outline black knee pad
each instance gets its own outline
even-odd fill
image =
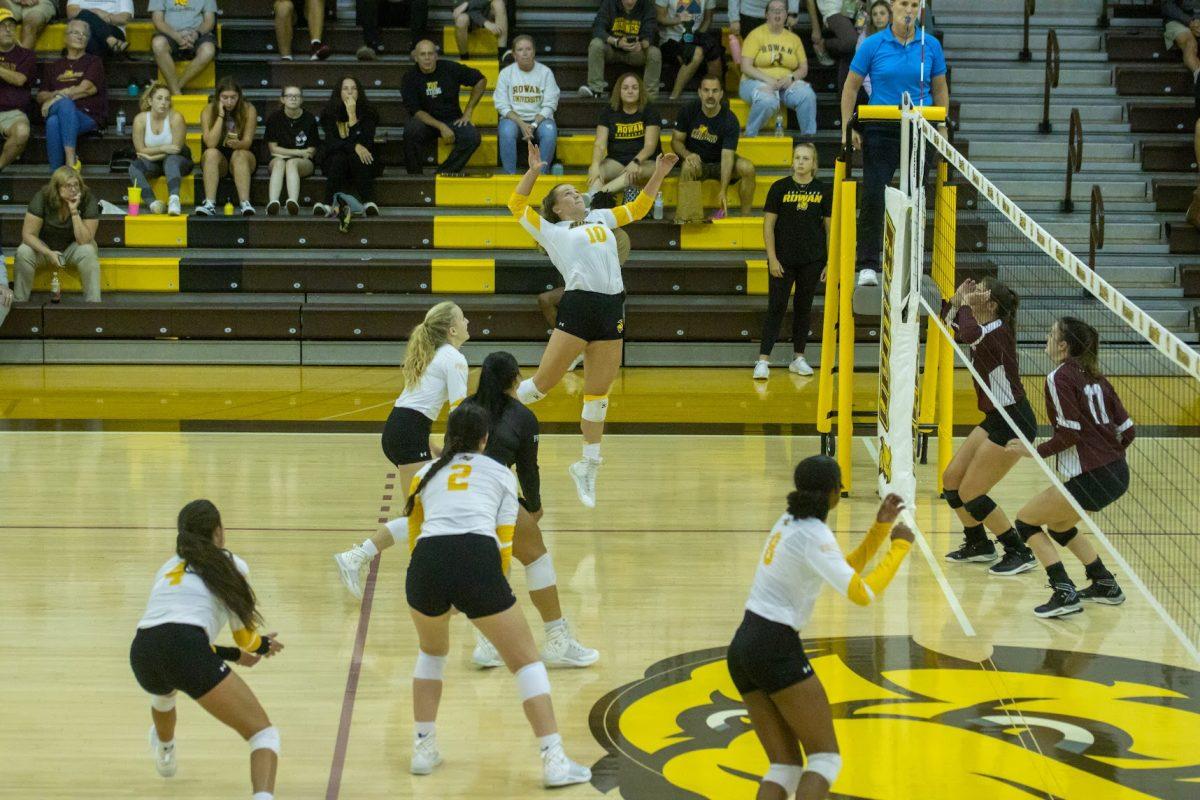
[[[963,507],[963,503],[957,490],[949,489],[945,489],[943,493],[945,500],[951,509],[957,509]]]
[[[963,506],[972,517],[981,522],[983,521],[996,509],[997,505],[988,495],[984,494],[964,503]]]
[[[1040,526],[1031,525],[1018,519],[1015,524],[1015,528],[1023,543],[1027,543],[1030,538],[1034,535],[1043,531]]]
[[[1075,526],[1070,529],[1062,532],[1051,530],[1047,531],[1049,536],[1059,545],[1065,547],[1077,535],[1078,530]]]

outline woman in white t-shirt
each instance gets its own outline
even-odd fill
[[[726,651],[730,677],[741,696],[770,764],[756,797],[785,800],[795,794],[798,800],[819,800],[826,797],[842,766],[828,698],[806,655],[798,632],[808,624],[819,594],[827,582],[858,606],[870,605],[889,583],[910,549],[914,534],[904,523],[893,525],[904,505],[900,497],[890,494],[879,507],[874,524],[856,549],[845,556],[824,519],[839,501],[842,485],[839,465],[831,457],[820,455],[806,458],[797,465],[786,512],[777,520],[763,548],[742,622]],[[891,547],[869,575],[860,574],[890,531]]]
[[[88,53],[105,58],[111,54],[124,54],[128,49],[124,26],[134,18],[133,0],[69,0],[66,7],[67,20],[78,19],[87,22],[90,28],[90,36],[86,49]]]
[[[405,386],[388,417],[381,438],[384,454],[397,471],[395,485],[406,486],[416,472],[438,453],[430,438],[431,427],[445,405],[454,410],[467,395],[468,364],[459,349],[469,339],[468,322],[460,308],[452,301],[442,301],[428,311],[423,322],[417,325],[410,334],[403,363]],[[354,596],[362,597],[366,569],[375,556],[395,543],[387,529],[382,529],[368,540],[334,556],[344,583]]]

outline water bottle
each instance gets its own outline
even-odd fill
[[[234,212],[234,207],[232,201],[227,201],[224,207],[224,216],[233,216]]]
[[[118,135],[124,135],[127,118],[124,109],[119,109],[116,119],[116,129]]]
[[[127,93],[129,97],[136,98],[139,94],[139,88],[136,80],[131,80],[127,88]]]
[[[62,300],[61,285],[57,270],[53,272],[51,283],[51,303],[58,303]]]
[[[659,190],[654,201],[652,215],[654,220],[659,220],[663,219],[664,213],[664,205],[662,192]]]
[[[777,138],[782,138],[785,134],[782,113],[776,116],[775,122],[774,135]]]
[[[561,162],[555,161],[551,168],[552,175],[558,176],[562,176],[564,173],[564,167]]]

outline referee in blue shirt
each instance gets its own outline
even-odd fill
[[[928,31],[922,45],[922,31],[916,24],[920,0],[892,0],[892,25],[863,41],[852,61],[841,99],[842,138],[845,143],[864,79],[869,76],[872,84],[871,105],[899,106],[904,93],[909,93],[915,105],[949,107],[949,94],[946,76],[946,64],[940,42]],[[895,121],[863,122],[861,141],[858,132],[853,133],[853,145],[863,150],[863,193],[858,228],[857,262],[859,285],[876,285],[880,259],[885,188],[891,181],[900,163],[900,125]],[[943,123],[938,129],[945,135],[946,129]],[[922,74],[922,53],[924,57],[924,70]]]

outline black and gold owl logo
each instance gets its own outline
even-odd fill
[[[617,321],[616,330],[618,334],[623,333],[625,324],[623,317]]]
[[[809,657],[828,694],[845,766],[833,788],[833,797],[878,800],[971,800],[1053,798],[1064,800],[1136,800],[1200,797],[1200,673],[1177,667],[1103,655],[999,646],[985,663],[963,661],[927,649],[905,636],[819,639],[805,643]],[[650,667],[642,679],[610,692],[593,707],[589,725],[608,753],[594,766],[592,783],[599,790],[627,800],[752,800],[768,764],[725,665],[725,647],[668,658]]]

